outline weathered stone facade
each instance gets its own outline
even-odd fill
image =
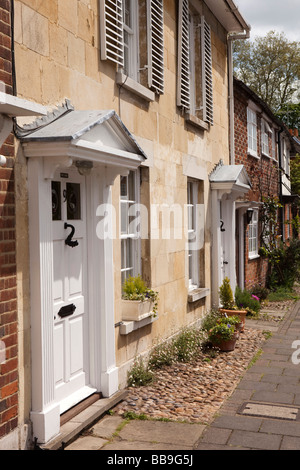
[[[120,179],[116,178],[112,190],[112,200],[116,213],[115,229],[117,236],[113,243],[114,277],[114,309],[116,366],[119,372],[119,387],[126,385],[126,374],[136,356],[147,354],[156,343],[167,339],[186,326],[196,324],[211,306],[211,236],[212,226],[211,199],[209,175],[220,160],[229,165],[229,130],[227,30],[203,1],[191,1],[199,16],[204,15],[211,29],[212,70],[214,121],[212,126],[198,119],[191,119],[176,105],[177,81],[178,1],[166,0],[164,4],[164,71],[165,89],[163,95],[154,94],[149,100],[149,89],[144,95],[140,91],[141,86],[146,87],[145,70],[141,70],[139,93],[128,89],[126,82],[119,84],[116,79],[116,65],[108,60],[100,60],[100,14],[98,0],[55,0],[49,1],[15,0],[15,46],[17,91],[19,97],[36,101],[51,110],[69,99],[76,110],[114,110],[149,158],[140,166],[140,201],[148,210],[150,222],[154,207],[166,204],[170,208],[181,207],[181,220],[171,219],[171,231],[179,225],[183,236],[164,239],[161,235],[153,236],[153,227],[149,227],[149,237],[141,241],[141,274],[150,287],[159,292],[158,318],[152,323],[127,334],[120,334],[119,329],[122,318],[121,287]],[[24,354],[21,358],[24,370],[21,387],[22,407],[25,420],[29,420],[31,402],[30,375],[30,279],[20,274],[30,272],[28,216],[28,163],[23,152],[22,145],[18,144],[16,168],[17,176],[17,240],[19,275],[18,282],[19,314],[23,319]],[[188,253],[184,232],[187,228],[186,214],[188,181],[199,181],[199,201],[203,208],[204,241],[199,252],[200,282],[204,294],[197,297],[189,298],[189,276]],[[140,30],[140,63],[143,69],[146,54],[145,31]]]

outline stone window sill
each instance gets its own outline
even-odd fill
[[[209,129],[209,125],[207,123],[193,115],[188,113],[185,114],[185,121],[192,125],[206,131]]]
[[[121,86],[142,98],[149,102],[151,102],[155,100],[155,93],[150,90],[134,80],[128,76],[119,71],[116,75],[116,83]]]
[[[249,255],[248,257],[249,261],[254,260],[260,258],[260,255],[258,254],[252,254],[254,255]]]
[[[120,335],[127,335],[134,331],[152,323],[158,319],[158,316],[153,316],[151,315],[139,321],[122,321],[119,326],[119,331]]]
[[[258,160],[260,159],[259,155],[257,153],[253,153],[255,152],[248,149],[247,155],[252,157]]]
[[[210,289],[208,288],[197,288],[190,291],[189,290],[188,297],[188,302],[191,303],[195,302],[209,295],[210,291]]]

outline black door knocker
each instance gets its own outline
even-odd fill
[[[65,229],[70,228],[71,228],[71,231],[67,238],[66,237],[65,244],[73,248],[74,247],[78,246],[78,244],[79,244],[77,240],[72,240],[73,237],[75,232],[75,228],[73,225],[65,223],[64,226]]]

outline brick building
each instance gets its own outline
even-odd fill
[[[234,79],[235,145],[235,163],[244,165],[251,180],[251,189],[240,204],[243,217],[239,234],[241,249],[238,256],[239,268],[239,283],[240,287],[250,288],[257,284],[265,285],[268,265],[266,260],[259,255],[259,249],[262,243],[262,237],[266,236],[268,227],[263,227],[260,216],[263,198],[276,197],[282,206],[278,214],[278,239],[287,240],[292,236],[291,224],[292,214],[292,200],[290,180],[290,159],[298,149],[295,141],[291,136],[286,127],[272,112],[268,106],[248,87],[241,81]]]
[[[9,0],[1,0],[0,5],[0,121],[0,144],[1,148],[0,163],[0,449],[7,446],[6,442],[19,441],[18,429],[19,421],[19,372],[18,337],[19,325],[17,311],[17,282],[15,220],[16,209],[15,200],[15,152],[13,128],[13,117],[25,115],[29,116],[44,113],[42,108],[14,96],[15,92],[12,31],[13,3]],[[8,444],[10,449],[15,445]]]
[[[2,355],[6,355],[6,361],[0,367],[0,439],[18,426],[18,371],[17,320],[16,266],[15,220],[14,177],[13,165],[14,149],[14,139],[11,133],[3,145],[1,151],[7,159],[5,168],[0,168],[0,338],[2,342]],[[3,86],[2,90],[9,94],[13,94],[12,63],[11,38],[10,1],[1,1],[0,8],[0,68],[0,76]]]

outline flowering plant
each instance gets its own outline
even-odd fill
[[[155,291],[147,287],[145,283],[141,278],[139,274],[138,276],[134,277],[130,277],[125,280],[123,284],[123,291],[122,298],[126,300],[130,300],[141,301],[143,302],[149,299],[153,302],[153,314],[156,315],[158,307],[158,292]]]
[[[220,321],[222,322],[216,324],[208,333],[208,337],[211,342],[215,343],[219,343],[223,341],[228,341],[234,339],[236,335],[236,331],[235,326],[234,324],[230,323],[230,319],[225,319],[228,321]]]

